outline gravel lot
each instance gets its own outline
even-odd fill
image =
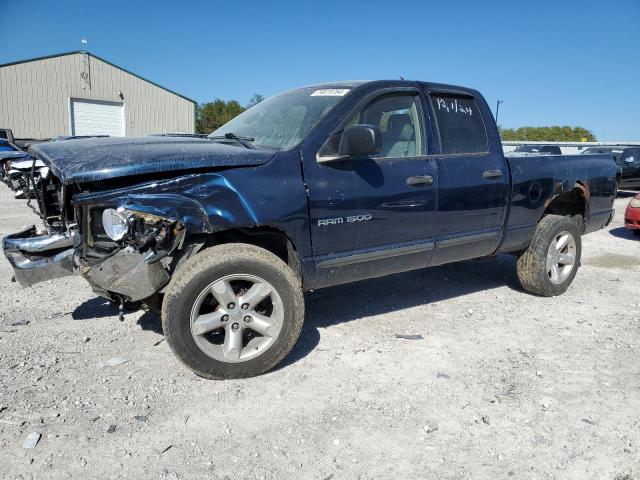
[[[0,262],[0,478],[74,478],[351,479],[444,479],[479,478],[636,479],[640,471],[640,242],[621,226],[628,195],[616,201],[617,216],[610,227],[583,238],[583,264],[571,288],[563,297],[539,298],[525,294],[518,285],[513,257],[498,257],[407,273],[307,294],[307,320],[300,342],[282,367],[258,378],[218,382],[201,380],[176,361],[163,338],[158,316],[142,312],[130,313],[119,323],[116,308],[95,297],[81,277],[68,277],[25,289],[11,282],[11,269],[4,257]],[[4,186],[0,186],[0,234],[7,234],[38,221],[35,215]],[[21,446],[31,431],[43,434],[35,449]],[[109,367],[109,360],[120,357],[127,362]],[[420,337],[397,338],[396,334]]]

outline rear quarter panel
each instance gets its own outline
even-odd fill
[[[527,247],[533,235],[537,224],[542,217],[547,207],[557,195],[571,191],[577,187],[583,189],[586,198],[585,215],[585,233],[602,228],[610,218],[616,193],[615,181],[617,168],[615,163],[610,155],[543,156],[511,157],[506,155],[511,174],[512,180],[510,209],[505,228],[505,237],[499,252],[512,252],[521,250]]]

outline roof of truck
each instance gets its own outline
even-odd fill
[[[366,86],[383,88],[388,87],[416,87],[417,83],[428,89],[449,91],[474,95],[479,94],[476,90],[467,87],[456,85],[422,81],[420,80],[396,79],[382,79],[380,80],[354,80],[334,81],[303,86],[297,88],[337,88],[341,87],[350,88],[354,88],[362,86]]]

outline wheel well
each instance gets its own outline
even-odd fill
[[[192,241],[204,243],[205,248],[210,246],[229,243],[245,243],[257,246],[269,251],[285,262],[290,267],[300,280],[302,280],[302,264],[298,253],[294,245],[285,233],[277,229],[270,227],[262,226],[260,227],[240,228],[222,231],[210,235],[194,237]]]
[[[581,215],[584,220],[587,208],[587,197],[584,186],[579,182],[573,190],[561,193],[552,198],[552,199],[546,207],[543,216],[553,214],[565,216],[570,216]]]

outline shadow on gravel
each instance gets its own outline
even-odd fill
[[[117,307],[105,299],[100,297],[95,297],[79,305],[71,314],[72,318],[75,320],[86,320],[111,316],[118,315],[118,311]]]
[[[160,315],[151,311],[145,311],[141,317],[137,321],[137,323],[141,328],[143,330],[151,331],[158,334],[163,335],[162,324],[161,320]]]
[[[355,320],[366,321],[366,317],[382,315],[404,309],[445,300],[503,286],[522,292],[516,274],[515,257],[507,255],[497,256],[417,270],[314,291],[305,295],[306,309],[306,318],[300,339],[294,349],[276,370],[292,364],[303,358],[316,348],[320,339],[319,329]],[[76,320],[85,320],[118,315],[118,307],[97,296],[76,307],[71,317]],[[148,311],[138,318],[137,323],[142,329],[163,335],[159,314]]]
[[[100,297],[96,297],[86,301],[80,305],[73,311],[71,315],[74,320],[88,320],[112,316],[117,317],[119,313],[117,306],[106,300]],[[137,319],[136,323],[144,330],[151,331],[163,335],[161,320],[159,315],[150,311],[146,311]],[[125,308],[125,321],[127,320],[127,316],[138,310]]]
[[[366,321],[366,317],[381,315],[403,309],[446,300],[452,298],[504,286],[522,292],[516,273],[515,256],[498,256],[429,268],[318,290],[305,295],[306,309],[306,318],[300,340],[292,352],[276,369],[283,368],[305,357],[318,345],[320,338],[319,329],[355,320]]]
[[[629,240],[638,241],[640,237],[637,237],[631,230],[624,227],[618,227],[610,230],[609,231],[610,234],[616,237],[625,239]]]

